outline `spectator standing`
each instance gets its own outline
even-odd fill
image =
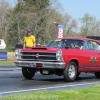
[[[24,38],[24,43],[23,48],[29,48],[36,47],[36,40],[34,35],[32,35],[32,32],[29,28],[26,35]]]

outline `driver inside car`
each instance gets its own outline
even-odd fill
[[[58,42],[57,45],[58,48],[61,48],[62,46],[62,42]]]

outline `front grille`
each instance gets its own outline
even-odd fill
[[[21,59],[25,61],[57,61],[56,58],[56,53],[46,53],[42,52],[44,53],[40,52],[21,52]]]

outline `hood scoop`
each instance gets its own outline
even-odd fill
[[[36,49],[47,50],[47,48],[45,47],[33,47],[35,48],[31,48],[35,50]]]

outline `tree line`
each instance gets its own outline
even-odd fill
[[[17,2],[14,7],[11,7],[11,4],[6,0],[0,0],[0,38],[5,40],[6,44],[7,44],[7,48],[11,48],[15,47],[16,44],[23,44],[23,38],[25,35],[27,31],[27,29],[31,29],[36,38],[36,43],[39,44],[37,43],[44,45],[54,38],[56,38],[57,30],[57,26],[52,22],[56,22],[64,25],[64,36],[67,37],[85,37],[91,35],[97,35],[98,37],[100,30],[100,21],[98,20],[94,17],[88,14],[89,13],[84,14],[83,18],[81,18],[77,20],[71,16],[67,13],[63,13],[63,9],[61,4],[60,4],[58,0],[17,0]]]

